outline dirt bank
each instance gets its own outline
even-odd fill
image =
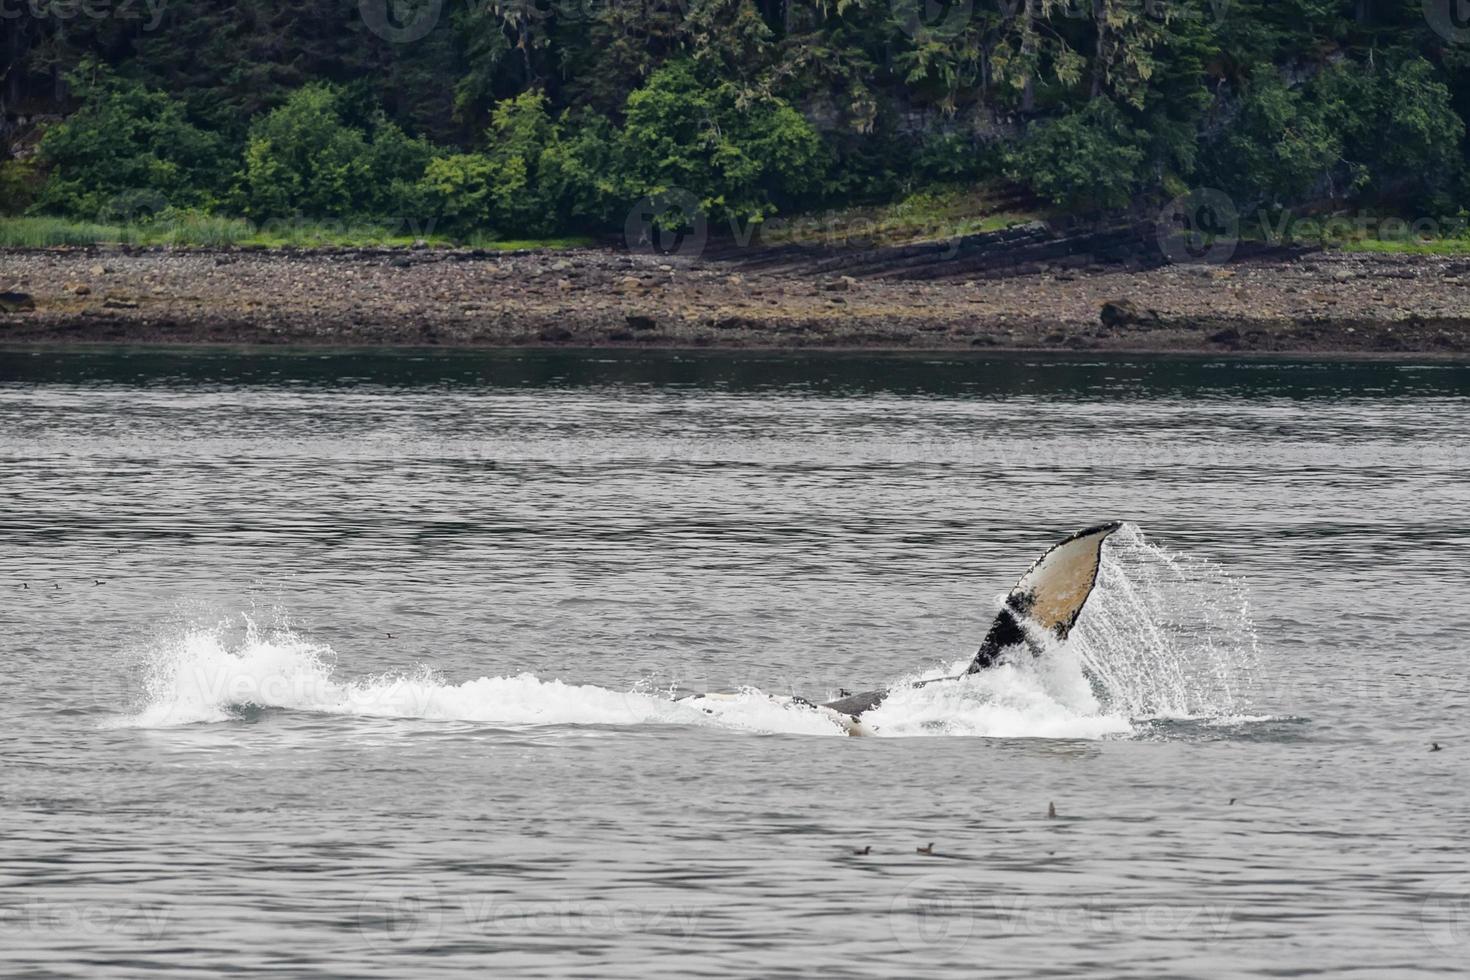
[[[35,309],[0,310],[0,342],[129,342],[371,345],[749,347],[853,347],[915,349],[1090,349],[1104,351],[1266,351],[1470,354],[1470,259],[1326,253],[1238,262],[1225,266],[1045,271],[1001,279],[902,281],[750,268],[735,262],[672,264],[600,250],[508,254],[422,251],[209,252],[76,250],[0,251],[0,290],[30,294]]]

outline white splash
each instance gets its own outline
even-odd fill
[[[667,695],[542,680],[530,673],[480,678],[453,685],[427,667],[348,680],[337,679],[331,648],[306,640],[286,626],[263,629],[246,616],[205,628],[194,628],[149,650],[144,670],[144,704],[138,713],[115,720],[117,727],[157,728],[232,720],[251,709],[279,709],[351,716],[473,722],[504,726],[685,724],[810,734],[844,734],[834,719],[803,706],[778,704],[753,689],[729,701],[673,700]]]
[[[1160,718],[1214,719],[1244,716],[1256,658],[1256,640],[1243,590],[1216,566],[1150,545],[1136,528],[1125,525],[1108,544],[1095,591],[1068,643],[978,674],[915,688],[907,684],[921,675],[900,679],[885,702],[862,717],[864,727],[880,736],[946,735],[1091,739],[1131,735],[1136,721]],[[534,673],[480,678],[453,684],[423,665],[407,672],[341,679],[332,649],[304,638],[286,626],[263,629],[245,616],[158,642],[147,652],[142,709],[115,724],[148,728],[230,721],[255,708],[350,716],[470,722],[501,726],[686,725],[806,735],[843,735],[846,729],[832,713],[747,688],[734,697],[674,699],[670,694],[639,687],[626,691],[538,678]],[[969,662],[968,654],[941,673],[959,676]]]
[[[1096,587],[1069,641],[1105,706],[1134,718],[1222,718],[1245,715],[1256,682],[1259,658],[1258,642],[1246,590],[1217,564],[1151,544],[1135,525],[1124,525],[1105,547]]]

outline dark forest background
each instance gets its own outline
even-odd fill
[[[139,220],[165,213],[239,216],[250,219],[426,216],[443,228],[525,237],[618,229],[637,198],[681,188],[712,218],[746,223],[806,211],[894,201],[931,188],[1006,188],[1056,211],[1090,214],[1149,207],[1194,187],[1221,188],[1241,211],[1355,207],[1407,215],[1457,215],[1470,204],[1464,119],[1470,108],[1470,29],[1461,29],[1451,0],[1225,0],[1184,2],[989,0],[943,5],[923,0],[360,0],[4,0],[0,48],[0,210],[90,220]]]

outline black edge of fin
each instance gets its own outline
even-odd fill
[[[1113,521],[1092,526],[1074,533],[1051,547],[1030,566],[1007,597],[1005,603],[993,622],[967,672],[974,673],[994,664],[1006,649],[1019,645],[1030,645],[1030,639],[1020,620],[1026,618],[1036,599],[1034,594],[1021,588],[1029,575],[1038,568],[1057,550],[1080,539],[1100,535],[1083,595],[1062,621],[1052,629],[1063,640],[1074,624],[1095,584],[1102,542],[1121,527],[1123,522]],[[879,705],[889,695],[887,689],[848,695],[821,706],[851,716],[855,720],[863,713]]]
[[[1003,606],[992,623],[966,673],[975,673],[995,664],[1006,649],[1019,645],[1034,646],[1021,620],[1028,619],[1039,598],[1033,589],[1027,587],[1027,581],[1055,552],[1081,539],[1096,537],[1097,548],[1083,554],[1090,559],[1084,587],[1078,595],[1069,595],[1063,607],[1063,615],[1055,622],[1046,626],[1060,639],[1065,639],[1095,586],[1102,544],[1108,537],[1122,526],[1122,521],[1111,521],[1092,526],[1076,532],[1050,548],[1028,568],[1008,595]]]

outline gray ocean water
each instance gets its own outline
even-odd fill
[[[516,352],[372,353],[0,349],[0,973],[6,976],[274,973],[295,976],[1339,976],[1465,975],[1470,956],[1470,725],[1470,493],[1470,366],[1144,358]],[[766,697],[874,687],[964,664],[1010,585],[1042,550],[1073,529],[1115,517],[1130,522],[1109,544],[1098,588],[1068,645],[984,677],[899,694],[872,719],[877,738],[849,738],[820,713]],[[731,700],[672,700],[709,689],[744,693]]]

